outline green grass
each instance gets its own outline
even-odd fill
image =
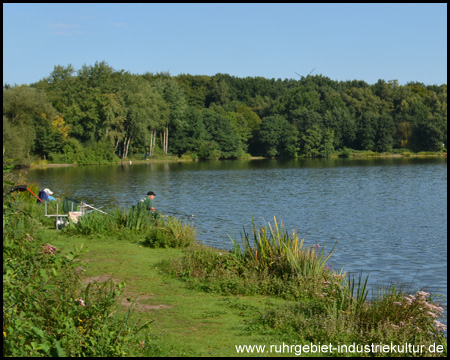
[[[403,290],[388,287],[367,303],[367,277],[351,278],[329,270],[326,265],[329,256],[316,246],[307,247],[295,231],[288,233],[274,217],[274,223],[257,230],[253,222],[253,234],[244,234],[241,247],[235,238],[233,251],[222,251],[193,242],[193,229],[168,219],[147,226],[144,221],[137,222],[130,218],[130,212],[118,212],[109,218],[101,214],[85,219],[87,223],[72,226],[65,231],[56,230],[41,213],[44,209],[31,203],[16,215],[15,211],[7,211],[8,251],[4,268],[8,286],[18,280],[17,271],[27,271],[32,281],[39,280],[28,293],[33,294],[39,290],[38,302],[24,296],[24,302],[38,309],[48,302],[46,296],[50,293],[55,316],[61,316],[75,339],[89,330],[91,335],[83,339],[92,343],[87,349],[89,354],[151,356],[237,356],[235,345],[305,345],[322,343],[345,344],[388,344],[392,343],[441,344],[446,348],[446,340],[433,320],[442,312],[428,294],[419,292],[413,297]],[[71,283],[73,295],[61,294],[60,287],[46,285],[56,262],[43,269],[40,256],[54,261],[44,253],[53,247],[62,265],[69,263],[77,272],[82,284]],[[137,340],[132,331],[147,324],[145,351],[131,347],[112,349],[97,344],[114,340],[114,334],[120,334],[124,344],[131,343],[126,339]],[[15,238],[25,245],[35,244],[39,256],[30,255],[20,266],[10,266],[21,249],[14,247]],[[73,313],[72,296],[103,300],[104,306],[91,307],[88,313],[80,307]],[[21,343],[21,333],[31,337],[52,335],[28,325],[14,339],[8,338],[9,343]],[[27,344],[31,354],[46,352],[38,342]],[[74,261],[70,260],[82,244],[85,250]],[[31,316],[20,312],[12,314],[20,320]],[[54,350],[47,350],[47,354],[56,354],[62,344],[57,343]],[[113,321],[106,323],[96,318],[101,314]],[[76,356],[77,350],[72,340],[69,350]],[[4,336],[12,333],[10,328],[4,328]],[[61,281],[73,278],[70,271]],[[35,262],[37,267],[28,269],[29,263]],[[115,303],[120,312],[110,310]],[[258,355],[283,355],[266,352]],[[63,302],[54,301],[60,295]],[[145,215],[132,213],[136,218]],[[69,310],[70,320],[65,316]]]
[[[156,249],[115,239],[101,237],[92,239],[76,236],[68,238],[62,234],[55,235],[54,231],[49,230],[49,236],[53,237],[52,244],[66,253],[82,243],[90,250],[81,255],[80,265],[86,270],[83,275],[88,278],[103,279],[111,278],[126,282],[125,297],[133,299],[137,296],[136,307],[142,311],[142,319],[154,321],[151,325],[151,333],[161,336],[166,354],[176,356],[236,356],[234,345],[242,344],[267,343],[274,341],[273,337],[248,330],[254,320],[255,315],[268,306],[281,305],[284,300],[262,296],[226,296],[201,292],[187,289],[181,281],[170,277],[160,271],[159,265],[162,259],[172,259],[182,256],[181,249]]]

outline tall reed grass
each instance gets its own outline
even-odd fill
[[[320,250],[318,245],[307,247],[304,244],[304,238],[300,239],[298,233],[294,228],[291,234],[286,231],[283,223],[278,224],[276,217],[274,215],[274,227],[269,223],[257,231],[253,216],[252,218],[253,236],[249,235],[244,229],[242,240],[242,249],[236,238],[230,238],[233,243],[233,247],[232,254],[242,261],[252,263],[256,268],[261,270],[265,269],[274,274],[284,275],[289,274],[299,275],[304,277],[315,276],[322,274],[328,277],[329,272],[326,268],[326,264],[332,255],[334,248],[326,257],[324,253],[324,247]]]

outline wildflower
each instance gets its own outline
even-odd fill
[[[424,300],[427,296],[431,295],[430,294],[423,291],[418,291],[417,294],[419,298],[419,299]]]
[[[392,303],[398,306],[402,306],[402,303],[400,302],[394,302]]]
[[[436,320],[434,320],[434,323],[437,329],[442,329],[444,332],[447,328],[446,325],[443,324]]]
[[[406,296],[404,298],[407,302],[407,304],[408,306],[412,304],[412,303],[415,299],[415,297],[411,295],[408,296],[410,297]]]
[[[329,270],[330,270],[330,266],[329,268],[328,264],[326,264],[326,269]]]
[[[7,337],[5,330],[3,333],[4,337]]]
[[[435,309],[436,311],[439,315],[443,313],[444,309],[441,307],[434,307],[434,311]]]
[[[43,248],[43,252],[44,254],[48,254],[53,255],[54,251],[56,251],[56,247],[53,246],[47,243],[46,245],[41,248]]]
[[[83,299],[79,298],[81,299],[75,299],[75,302],[79,302],[81,306],[85,307],[86,305],[84,303]]]
[[[430,317],[436,318],[439,316],[434,313],[429,311],[426,313],[431,316]]]

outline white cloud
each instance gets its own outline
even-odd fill
[[[54,35],[62,36],[81,35],[88,34],[88,32],[79,29],[79,25],[78,24],[58,23],[52,23],[54,24],[50,24],[51,32]]]

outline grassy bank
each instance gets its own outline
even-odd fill
[[[230,239],[234,244],[233,251],[221,251],[195,243],[195,229],[172,218],[153,219],[137,209],[124,210],[110,209],[107,215],[92,213],[82,217],[77,225],[72,224],[61,231],[55,230],[51,220],[43,216],[43,209],[33,202],[14,202],[4,196],[3,248],[4,254],[3,356],[38,356],[55,355],[78,356],[265,356],[282,355],[269,345],[339,345],[404,344],[424,345],[426,351],[432,344],[443,346],[440,353],[404,353],[400,355],[446,355],[447,348],[439,318],[442,311],[436,298],[422,291],[410,294],[403,289],[389,287],[383,290],[368,303],[367,298],[366,279],[349,277],[328,267],[329,252],[317,246],[307,247],[295,231],[289,232],[276,220],[260,229],[255,228],[241,239]],[[399,355],[372,350],[366,353],[329,351],[331,356],[386,356]],[[266,345],[264,353],[236,353],[238,345]],[[283,355],[293,355],[296,347]]]

